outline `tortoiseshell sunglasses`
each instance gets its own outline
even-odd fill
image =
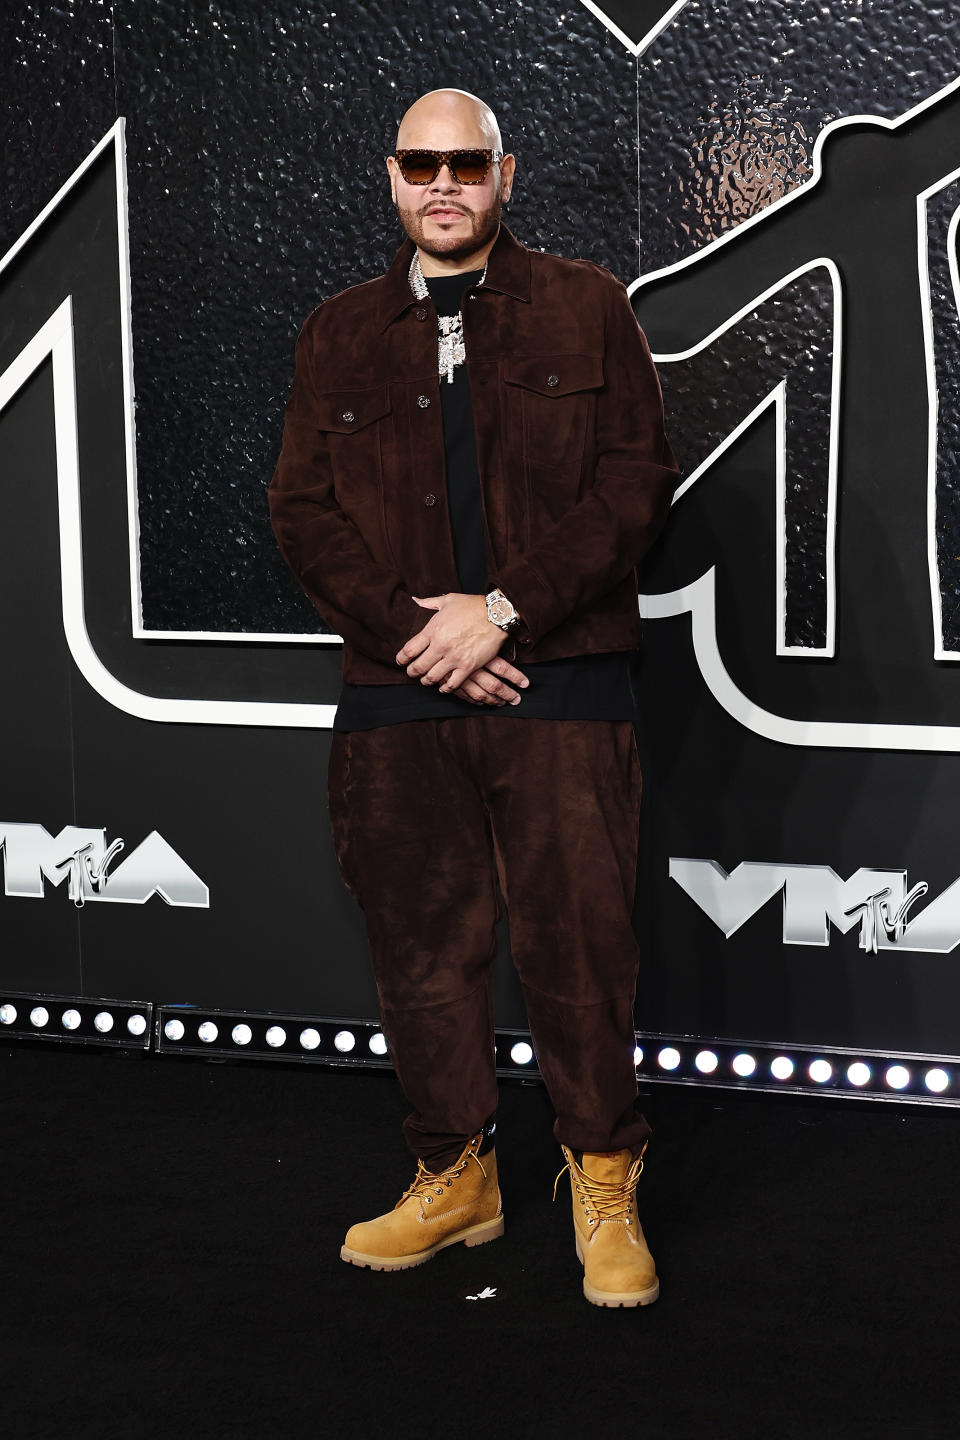
[[[398,149],[395,156],[404,180],[411,185],[427,185],[434,181],[444,164],[448,165],[452,176],[457,183],[464,185],[479,185],[486,180],[491,164],[503,158],[503,151],[477,148],[440,151],[418,149]]]

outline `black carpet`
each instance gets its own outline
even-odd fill
[[[585,1303],[573,1244],[567,1176],[551,1205],[552,1182],[562,1163],[545,1094],[537,1085],[503,1084],[497,1146],[507,1230],[503,1239],[475,1249],[452,1248],[418,1270],[384,1275],[343,1265],[337,1255],[347,1224],[391,1206],[413,1173],[397,1131],[406,1106],[392,1077],[308,1067],[191,1062],[12,1043],[0,1048],[0,1288],[2,1321],[0,1432],[8,1440],[47,1437],[274,1437],[539,1436],[836,1440],[884,1436],[953,1440],[960,1434],[957,1191],[960,1132],[957,1111],[659,1087],[644,1106],[655,1132],[638,1192],[641,1218],[661,1276],[661,1300],[646,1309],[608,1312]]]

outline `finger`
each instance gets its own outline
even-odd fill
[[[468,678],[464,683],[455,693],[476,704],[490,706],[496,706],[503,703],[487,692],[473,678]]]
[[[425,684],[439,684],[446,681],[451,671],[451,662],[441,657],[437,662],[421,673],[421,681]]]
[[[430,645],[430,638],[425,636],[422,630],[407,641],[395,657],[396,663],[402,666],[406,665]]]
[[[422,647],[416,657],[406,668],[408,674],[415,678],[419,678],[429,672],[438,663],[438,648],[431,642]]]
[[[523,688],[528,687],[529,681],[527,676],[500,656],[496,656],[488,662],[485,668]]]
[[[520,698],[518,691],[490,674],[486,669],[481,668],[474,672],[470,678],[486,692],[500,698],[509,703],[517,703]]]
[[[469,665],[462,665],[451,668],[449,657],[445,662],[448,672],[442,680],[442,685],[445,693],[449,691],[455,692],[468,680],[476,684],[479,671]]]

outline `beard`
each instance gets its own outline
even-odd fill
[[[431,204],[436,208],[436,202],[429,202],[419,209],[404,208],[397,205],[398,216],[407,235],[423,252],[437,258],[456,261],[465,260],[474,254],[496,235],[500,222],[502,210],[502,200],[498,191],[492,204],[485,210],[476,212],[463,209],[452,203],[447,207],[461,211],[471,224],[471,234],[467,236],[440,235],[429,239],[424,236],[424,214]]]

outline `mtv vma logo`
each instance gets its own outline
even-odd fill
[[[88,902],[143,904],[156,894],[171,906],[209,908],[209,888],[156,830],[151,832],[115,869],[112,865],[126,844],[120,837],[107,844],[105,829],[66,826],[54,837],[40,824],[0,823],[0,845],[3,851],[4,895],[14,897],[44,898],[46,881],[57,888],[66,880],[67,895],[79,908]]]
[[[920,881],[907,891],[907,871],[860,868],[846,881],[828,866],[743,862],[728,873],[714,860],[670,858],[669,874],[728,939],[777,894],[783,897],[783,938],[784,944],[828,946],[831,926],[845,934],[859,925],[859,946],[865,951],[895,950],[949,953],[960,943],[960,878],[910,919],[912,907],[928,890],[927,882]]]
[[[636,279],[630,293],[659,368],[683,472],[672,538],[647,569],[641,610],[651,620],[690,614],[694,654],[702,677],[718,703],[744,727],[779,743],[838,748],[960,752],[950,664],[960,663],[959,551],[960,497],[955,481],[960,404],[956,377],[960,354],[960,84],[959,78],[896,117],[848,114],[825,125],[801,168],[807,178],[738,223],[705,230],[694,253]],[[719,142],[708,175],[714,187],[735,186],[746,157]],[[882,687],[873,699],[870,677],[895,670],[912,708],[886,709]],[[732,447],[759,424],[768,432],[766,456],[741,463]],[[832,659],[810,704],[810,670],[788,662]],[[714,466],[734,503],[721,506],[705,481]],[[759,641],[759,615],[769,607],[764,641]],[[749,662],[739,648],[750,634]]]

